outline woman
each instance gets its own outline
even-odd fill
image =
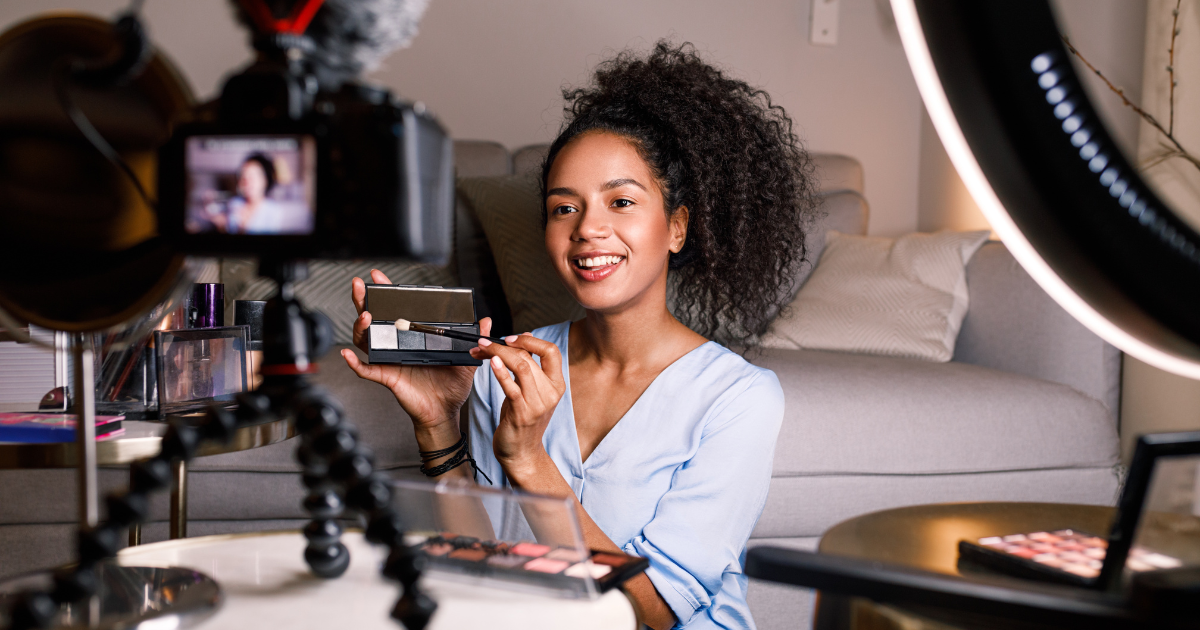
[[[239,177],[237,185],[237,196],[229,202],[226,232],[232,233],[263,234],[274,234],[282,232],[284,227],[285,210],[267,196],[277,183],[277,175],[274,163],[268,156],[262,153],[253,153],[246,158],[239,169]]]
[[[490,363],[486,369],[365,366],[348,349],[342,355],[358,376],[389,386],[413,421],[421,451],[451,450],[462,440],[456,418],[470,396],[470,449],[481,470],[496,483],[536,493],[574,498],[586,542],[592,548],[624,551],[649,558],[650,570],[625,584],[641,621],[654,628],[752,628],[740,558],[766,499],[775,441],[783,413],[783,394],[774,373],[754,366],[704,335],[747,347],[763,332],[789,292],[793,272],[803,257],[803,227],[812,211],[808,160],[791,131],[791,121],[767,96],[703,63],[691,48],[660,43],[647,58],[625,53],[598,68],[594,87],[567,92],[567,123],[550,149],[542,171],[546,249],[563,283],[586,310],[586,318],[507,338],[508,347],[481,341],[471,354]],[[364,282],[355,278],[351,293],[360,313],[353,332],[360,348],[372,317],[363,310]],[[674,270],[676,310],[692,327],[678,321],[667,307],[668,270]],[[450,458],[444,455],[425,461],[431,469]],[[443,473],[471,477],[469,466]],[[381,273],[372,272],[374,282],[389,282]]]

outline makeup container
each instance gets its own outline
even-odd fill
[[[237,300],[234,303],[234,326],[247,326],[249,334],[249,358],[251,377],[250,389],[257,389],[262,383],[261,369],[263,350],[263,313],[267,301]]]
[[[188,328],[210,328],[223,327],[225,323],[225,313],[224,285],[220,283],[194,283],[192,295]]]
[[[447,481],[436,483],[400,480],[393,484],[393,502],[403,520],[407,544],[418,546],[427,559],[427,571],[449,579],[515,590],[569,598],[594,598],[618,586],[648,568],[648,559],[622,553],[592,550],[585,546],[572,501]]]
[[[394,324],[398,319],[479,335],[474,306],[474,291],[470,288],[405,285],[366,285],[366,310],[371,313],[372,323],[368,331],[368,359],[371,364],[434,365],[480,366],[482,362],[471,357],[468,352],[476,343],[436,335],[410,331],[398,331]]]
[[[158,368],[158,397],[160,418],[170,414],[202,410],[212,403],[233,405],[235,394],[248,390],[249,372],[249,326],[231,326],[210,328],[155,331],[154,343]]]

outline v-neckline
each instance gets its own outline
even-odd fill
[[[566,322],[561,351],[564,358],[563,365],[569,414],[569,422],[577,462],[582,473],[588,461],[583,459],[574,410],[574,398],[572,394],[571,385],[569,350],[569,339],[572,322]],[[612,436],[660,380],[664,374],[701,349],[714,342],[710,340],[706,341],[676,359],[657,374],[630,407],[596,445],[587,459],[590,460],[602,449]]]

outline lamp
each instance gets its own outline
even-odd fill
[[[892,7],[908,60],[929,114],[953,164],[994,230],[1033,279],[1070,314],[1110,344],[1147,363],[1182,376],[1200,379],[1200,236],[1156,196],[1118,149],[1088,99],[1064,49],[1050,6],[1045,0],[958,2],[947,0],[892,0]]]

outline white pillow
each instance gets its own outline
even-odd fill
[[[830,350],[903,357],[942,362],[951,360],[957,336],[969,306],[965,264],[989,237],[989,231],[962,232],[914,233],[896,239],[850,235],[829,231],[826,246],[813,273],[800,290],[787,312],[773,323],[762,344],[771,348]]]

